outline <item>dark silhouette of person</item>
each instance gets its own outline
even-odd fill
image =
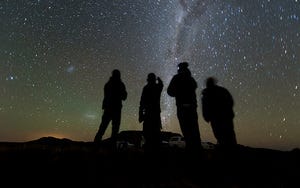
[[[202,94],[201,98],[202,104],[202,114],[205,121],[211,124],[212,129],[215,137],[217,141],[218,146],[224,149],[229,147],[236,146],[237,142],[236,137],[234,130],[234,126],[233,119],[235,115],[233,109],[234,103],[233,98],[229,91],[225,88],[217,85],[217,80],[213,77],[208,77],[206,80],[206,88],[202,90]]]
[[[175,97],[177,109],[177,115],[182,133],[185,139],[186,145],[186,151],[191,152],[195,152],[202,151],[202,147],[201,143],[200,132],[198,123],[197,104],[196,92],[197,87],[197,83],[192,76],[190,71],[188,68],[189,63],[185,62],[178,63],[178,74],[174,75],[167,89],[168,96]]]
[[[161,95],[163,87],[163,83],[162,80],[153,73],[149,73],[147,79],[147,84],[143,87],[142,94],[140,99],[139,114],[139,123],[143,122],[143,133],[145,140],[145,146],[144,144],[145,151],[151,151],[149,152],[157,151],[158,148],[159,150],[161,138],[161,127],[162,129],[161,119],[160,112],[161,114],[160,101]]]
[[[112,141],[115,141],[119,131],[121,118],[122,101],[126,100],[127,98],[127,93],[125,85],[122,81],[121,78],[121,74],[119,70],[115,69],[112,71],[112,75],[107,83],[105,84],[104,89],[104,98],[102,104],[103,113],[102,118],[101,125],[100,123],[99,129],[93,141],[97,143],[101,142],[103,136],[110,122],[112,123],[112,128],[111,137]]]

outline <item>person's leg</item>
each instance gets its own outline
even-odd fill
[[[149,128],[152,128],[148,126],[150,126],[149,119],[145,118],[144,122],[143,123],[143,134],[145,141],[144,146],[144,150],[147,152],[151,150],[151,129]]]
[[[160,111],[157,111],[153,112],[152,120],[151,131],[152,129],[151,133],[152,137],[153,149],[154,151],[158,151],[160,149],[161,143],[161,126],[162,126],[161,122]]]
[[[191,111],[189,113],[189,118],[188,116],[190,127],[190,133],[192,141],[193,147],[194,148],[197,150],[199,147],[200,149],[202,148],[201,141],[199,126],[198,121],[198,115],[196,109],[191,109]]]
[[[222,134],[222,130],[219,129],[222,129],[218,126],[220,126],[218,122],[215,120],[211,120],[211,126],[214,136],[217,141],[217,144],[221,144],[219,145],[223,144]]]
[[[233,121],[230,119],[226,120],[224,120],[224,143],[229,146],[235,146],[237,144],[236,137],[234,129]]]
[[[111,117],[110,113],[106,110],[105,110],[102,116],[101,124],[100,125],[96,135],[94,139],[94,142],[99,142],[101,141],[104,134],[106,130],[111,119]]]
[[[189,133],[188,128],[186,125],[186,123],[185,110],[181,108],[177,108],[177,115],[181,131],[186,143],[186,148],[187,148],[191,147],[189,145],[191,141],[190,140],[190,136],[187,134]]]
[[[190,151],[194,152],[200,149],[202,149],[200,134],[198,122],[198,117],[196,109],[192,108],[187,108],[183,109],[180,109],[178,112],[178,117],[182,132],[184,137],[185,137],[186,147],[187,150]]]
[[[190,151],[187,151],[191,154],[190,157],[192,166],[197,167],[197,166],[202,164],[202,160],[204,159],[204,152],[201,141],[199,125],[198,120],[198,116],[196,108],[191,108],[188,117],[189,121],[187,125],[188,127],[190,124],[189,132],[190,138],[191,136]]]
[[[121,108],[119,109],[113,109],[115,110],[111,113],[113,114],[112,119],[112,131],[111,136],[113,140],[115,140],[119,132],[120,127],[121,115]]]

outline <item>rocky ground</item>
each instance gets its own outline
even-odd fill
[[[165,147],[158,152],[152,155],[147,154],[140,148],[131,148],[120,150],[114,150],[106,145],[97,145],[87,142],[73,142],[68,140],[55,142],[49,142],[7,143],[0,143],[0,153],[1,183],[7,187],[21,186],[24,187],[41,187],[48,186],[55,187],[115,187],[146,188],[150,187],[173,188],[231,187],[233,188],[268,187],[282,188],[289,187],[300,187],[300,165],[299,161],[300,153],[298,149],[287,152],[265,149],[253,148],[242,146],[233,154],[224,154],[213,149],[205,150],[202,157],[194,155],[187,154],[184,150]]]

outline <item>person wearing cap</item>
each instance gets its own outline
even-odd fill
[[[143,122],[143,134],[145,139],[145,143],[144,147],[146,152],[150,152],[157,151],[158,148],[159,150],[160,144],[161,128],[162,128],[160,112],[161,113],[160,103],[161,93],[163,88],[163,84],[162,80],[153,73],[149,73],[147,79],[147,84],[143,87],[142,94],[140,99],[139,114],[139,123]]]
[[[119,70],[115,68],[112,72],[112,75],[107,83],[105,84],[104,89],[104,98],[102,104],[103,113],[102,118],[101,125],[100,123],[99,129],[94,139],[94,142],[97,143],[101,142],[103,136],[110,122],[112,123],[112,127],[111,136],[113,142],[115,141],[118,133],[119,132],[121,117],[122,101],[126,100],[127,96],[127,93],[125,85],[122,81],[121,78],[121,74]]]
[[[197,105],[197,101],[196,94],[197,84],[195,80],[192,76],[190,71],[188,67],[190,65],[186,62],[182,62],[178,64],[178,73],[173,76],[167,89],[168,95],[175,98],[176,102],[177,110],[177,115],[182,133],[185,139],[186,145],[186,150],[190,152],[202,151],[202,147],[201,143],[200,132],[198,122]]]

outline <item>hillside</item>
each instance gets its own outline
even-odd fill
[[[204,157],[200,159],[187,154],[181,149],[176,149],[168,147],[162,147],[160,151],[150,156],[145,154],[142,148],[135,147],[119,150],[110,149],[109,140],[104,141],[102,145],[96,145],[90,142],[78,142],[67,139],[59,139],[51,137],[45,137],[33,141],[21,143],[0,143],[0,151],[1,183],[10,187],[17,186],[41,186],[45,185],[54,186],[115,187],[140,187],[144,188],[149,187],[177,188],[192,187],[232,187],[236,188],[241,187],[299,187],[299,173],[300,167],[299,163],[300,155],[299,149],[288,152],[259,148],[254,148],[242,146],[232,155],[221,153],[214,149],[206,149],[204,152]]]

